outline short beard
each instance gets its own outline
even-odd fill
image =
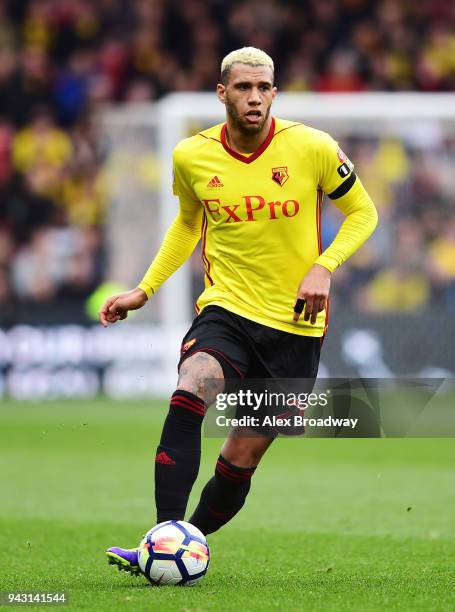
[[[253,133],[257,133],[262,130],[270,115],[271,105],[267,108],[263,121],[257,124],[247,124],[243,122],[240,116],[237,112],[234,105],[230,102],[227,95],[225,101],[226,110],[229,116],[234,127],[243,134],[247,136]]]

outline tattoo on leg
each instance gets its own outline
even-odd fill
[[[182,364],[180,368],[177,389],[187,391],[194,394],[205,401],[208,406],[213,402],[217,394],[223,392],[224,388],[224,380],[222,368],[215,357],[207,353],[201,351],[186,359]]]

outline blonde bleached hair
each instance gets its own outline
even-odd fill
[[[260,49],[253,47],[243,47],[243,48],[235,50],[226,55],[222,61],[221,66],[221,82],[226,85],[232,65],[238,63],[255,67],[258,66],[267,66],[271,68],[273,75],[274,71],[274,64],[272,58],[266,53]]]

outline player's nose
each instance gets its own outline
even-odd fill
[[[251,88],[250,95],[248,99],[248,103],[255,106],[259,105],[261,102],[261,98],[259,94],[259,90],[255,88]]]

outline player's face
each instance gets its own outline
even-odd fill
[[[228,82],[224,85],[218,83],[217,90],[218,99],[225,104],[228,116],[231,121],[237,129],[246,134],[256,133],[262,130],[268,119],[272,102],[276,94],[276,89],[273,85],[273,74],[271,68],[264,66],[254,67],[238,63],[233,65],[229,73]]]

